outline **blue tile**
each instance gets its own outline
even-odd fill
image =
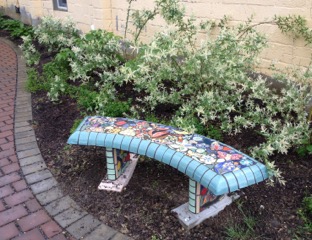
[[[121,149],[127,151],[129,151],[130,143],[133,138],[134,137],[126,136],[125,136],[122,141],[121,145]]]
[[[180,162],[185,155],[185,154],[180,152],[176,152],[171,160],[170,165],[171,166],[177,169]]]
[[[191,193],[195,194],[196,192],[196,187],[192,186],[189,186],[189,193]]]
[[[113,141],[116,135],[117,134],[107,134],[106,138],[105,139],[105,146],[107,147],[111,147],[112,149],[113,145]]]
[[[115,175],[116,173],[116,171],[112,169],[108,169],[107,172],[108,175]]]
[[[196,213],[196,211],[195,207],[194,207],[190,205],[189,206],[189,211],[193,213]]]
[[[106,159],[107,163],[107,167],[110,168],[114,168],[114,158],[110,157],[107,157]],[[110,165],[111,164],[113,165]]]
[[[195,188],[196,186],[196,181],[192,180],[194,179],[189,178],[189,184],[190,188],[191,186]]]
[[[157,150],[155,154],[154,160],[155,159],[159,161],[163,160],[162,159],[162,157],[167,149],[168,149],[168,147],[161,145],[160,146]]]
[[[233,173],[231,172],[227,173],[223,175],[225,177],[231,192],[237,191],[239,189],[238,184],[238,182],[235,177]]]
[[[201,163],[196,161],[192,161],[187,167],[186,171],[186,175],[190,177],[191,178],[192,178],[195,171],[198,166],[202,164]],[[198,182],[201,179],[193,179]]]
[[[156,151],[159,146],[159,144],[151,142],[151,143],[148,147],[146,154],[147,157],[152,158],[154,157]]]
[[[92,146],[96,146],[96,140],[98,135],[99,134],[95,132],[91,132],[89,136],[89,138],[88,145]]]
[[[96,141],[96,146],[100,146],[105,147],[105,146],[104,142],[107,135],[108,134],[100,133],[99,133],[97,138]]]
[[[178,168],[177,168],[180,172],[185,173],[186,171],[187,166],[191,163],[189,162],[196,161],[191,158],[187,156],[184,156],[181,160],[178,165]]]
[[[130,146],[129,152],[136,153],[138,153],[138,148],[141,141],[141,139],[137,138],[133,138],[133,139]]]
[[[108,179],[112,181],[116,180],[116,175],[114,174],[110,175],[112,174],[108,174],[107,177]]]
[[[72,134],[71,134],[67,142],[69,144],[78,144],[79,134],[80,136],[80,131],[76,131]]]
[[[213,178],[208,187],[209,190],[214,194],[218,196],[218,195],[222,195],[227,193],[229,192],[229,188],[225,179],[222,175],[217,175],[217,176]]]
[[[148,147],[151,142],[150,140],[142,140],[139,146],[138,153],[140,155],[145,156],[146,152]]]
[[[257,165],[260,169],[261,172],[264,179],[267,179],[268,177],[268,172],[266,166],[263,164],[258,162]]]
[[[120,149],[122,140],[123,140],[124,136],[122,135],[117,134],[114,138],[113,142],[112,147],[116,149]]]
[[[232,173],[236,176],[237,181],[238,179],[239,188],[243,188],[248,186],[248,183],[245,175],[243,174],[245,173],[240,170],[237,170]]]
[[[217,174],[217,173],[212,170],[210,170],[206,172],[202,177],[200,181],[202,182],[200,182],[204,187],[208,188],[208,186],[210,182]]]
[[[189,195],[189,199],[191,199],[196,200],[196,191],[194,192],[189,192],[188,197]]]
[[[246,168],[241,169],[244,173],[247,179],[248,185],[248,186],[252,185],[256,183],[255,177],[253,173],[249,167],[244,167]]]
[[[164,154],[162,158],[162,162],[166,164],[169,164],[172,157],[176,152],[175,150],[168,148],[168,149]]]
[[[111,148],[106,148],[106,157],[113,157],[113,149]]]
[[[261,171],[257,165],[254,165],[249,167],[250,169],[254,174],[256,183],[263,181],[264,179]]]
[[[190,206],[195,207],[196,206],[196,202],[193,198],[192,200],[190,197],[188,202]]]
[[[198,182],[201,178],[202,180],[203,175],[208,171],[210,170],[208,167],[203,164],[202,164],[195,170],[194,175],[192,178],[197,180]]]
[[[88,141],[90,132],[80,132],[80,134],[78,144],[81,145],[88,145]]]

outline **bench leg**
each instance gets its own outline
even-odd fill
[[[107,177],[108,179],[113,181],[117,179],[121,176],[121,174],[125,172],[126,169],[129,165],[131,159],[130,154],[129,152],[123,151],[118,149],[106,148],[106,152],[107,172]]]
[[[211,193],[207,188],[205,188],[199,183],[191,179],[189,179],[189,211],[193,213],[197,214],[208,208],[213,204],[222,198],[224,196],[216,196]]]
[[[190,178],[189,183],[189,202],[182,205],[172,210],[172,211],[176,213],[179,220],[183,227],[189,230],[190,229],[198,225],[203,221],[218,214],[221,211],[227,206],[231,204],[235,199],[239,198],[239,195],[235,194],[231,196],[224,195],[220,196],[216,196],[211,193],[199,183]]]
[[[120,150],[110,148],[106,148],[107,175],[101,182],[97,189],[101,190],[114,191],[121,192],[128,183],[132,176],[138,160],[139,156],[135,154]]]

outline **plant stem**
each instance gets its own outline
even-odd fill
[[[131,6],[132,1],[135,1],[133,0],[129,0],[129,5],[127,11],[126,26],[125,25],[124,39],[126,39],[127,32],[129,19],[130,14]]]

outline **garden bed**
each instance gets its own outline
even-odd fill
[[[105,175],[106,167],[103,148],[75,146],[68,146],[66,142],[70,134],[70,130],[75,120],[81,116],[75,101],[69,98],[62,98],[60,104],[53,104],[47,98],[45,93],[32,94],[33,101],[34,126],[40,149],[47,164],[62,187],[81,207],[98,218],[104,223],[136,239],[150,239],[154,236],[160,239],[223,239],[227,237],[226,228],[237,227],[237,232],[242,231],[241,239],[249,230],[245,223],[246,215],[252,217],[255,223],[248,238],[269,239],[292,239],[296,235],[308,239],[312,235],[300,235],[300,228],[303,224],[297,213],[303,198],[312,192],[312,162],[309,156],[303,157],[298,157],[297,153],[292,151],[287,155],[276,155],[271,158],[284,174],[287,181],[286,186],[280,186],[270,187],[263,183],[243,189],[238,193],[242,196],[237,202],[228,207],[217,216],[205,221],[199,226],[188,232],[182,228],[177,219],[170,210],[188,201],[188,181],[187,177],[168,166],[152,160],[145,160],[139,163],[131,180],[125,191],[121,193],[106,192],[97,190],[97,186]],[[256,144],[251,132],[244,132],[234,137],[225,135],[223,141],[227,144],[242,150],[248,146]]]

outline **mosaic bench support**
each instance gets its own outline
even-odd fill
[[[173,210],[178,216],[182,224],[188,229],[195,226],[207,218],[215,215],[239,196],[228,197],[227,194],[257,183],[263,181],[268,177],[266,167],[254,159],[222,143],[197,134],[190,134],[180,129],[165,125],[138,120],[94,116],[85,118],[68,140],[69,144],[87,145],[105,147],[106,149],[107,177],[99,184],[99,189],[119,191],[127,184],[133,173],[139,155],[148,157],[159,161],[177,169],[189,177],[189,202]]]
[[[118,149],[106,148],[106,156],[107,172],[107,176],[103,179],[98,187],[99,190],[103,190],[121,192],[127,185],[132,176],[137,163],[139,158],[138,154],[133,154],[128,152],[122,151]]]

